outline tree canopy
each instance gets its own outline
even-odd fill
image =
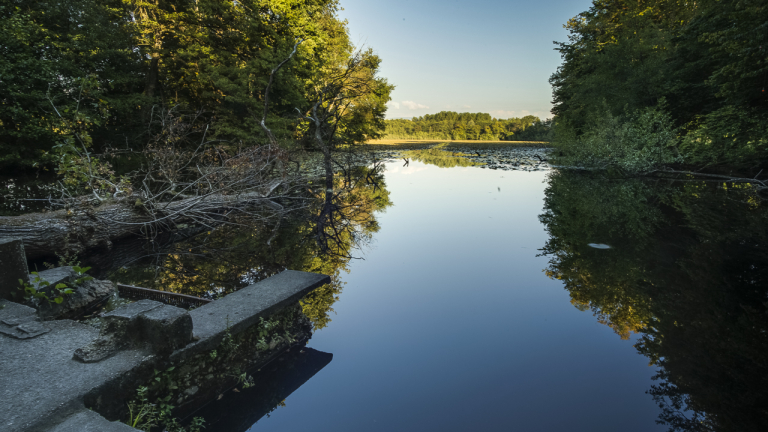
[[[733,166],[753,167],[768,158],[767,122],[768,116],[768,33],[765,29],[768,22],[768,7],[764,2],[752,0],[732,2],[712,0],[696,1],[666,0],[662,1],[594,0],[591,8],[568,21],[569,41],[556,44],[564,62],[552,77],[556,137],[565,157],[562,162],[583,163],[582,157],[573,153],[579,147],[586,147],[587,153],[602,145],[611,147],[608,139],[581,141],[582,136],[593,136],[613,116],[623,123],[633,124],[642,113],[655,110],[669,116],[668,128],[676,131],[676,139],[659,144],[657,140],[635,141],[638,153],[647,147],[668,146],[686,163],[700,165],[725,164]]]
[[[493,118],[489,113],[461,113],[445,111],[436,114],[417,117],[410,119],[400,119],[386,120],[385,139],[426,139],[449,140],[477,140],[496,141],[500,140],[515,141],[549,141],[550,122],[542,120],[535,116],[529,115],[521,118],[499,119]]]
[[[201,125],[208,139],[232,145],[251,145],[264,141],[265,133],[259,123],[263,115],[265,90],[273,70],[298,45],[296,55],[273,77],[267,123],[279,140],[286,143],[299,141],[304,129],[298,112],[305,112],[315,99],[314,85],[333,70],[342,69],[355,50],[348,37],[346,23],[337,18],[338,0],[202,0],[175,2],[163,0],[0,0],[0,166],[16,170],[48,164],[55,165],[56,146],[74,131],[86,137],[97,153],[107,148],[140,149],[153,134],[162,133],[163,112],[174,109]],[[381,61],[370,49],[367,53],[369,92],[358,93],[343,116],[345,140],[366,139],[383,129],[383,119],[392,86],[376,75]]]

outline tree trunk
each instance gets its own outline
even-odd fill
[[[278,211],[282,209],[280,205],[266,198],[259,192],[238,195],[217,195],[202,197],[195,197],[156,206],[153,212],[126,203],[108,204],[90,209],[73,212],[65,210],[8,217],[0,217],[0,239],[21,239],[24,243],[25,251],[28,259],[51,257],[57,254],[81,254],[88,249],[97,248],[111,248],[112,241],[141,233],[143,229],[149,229],[163,224],[169,225],[208,218],[212,223],[214,213],[235,207],[242,209],[246,207],[263,206]]]
[[[143,225],[133,225],[109,223],[105,220],[118,220],[140,223],[150,221],[149,215],[143,215],[125,205],[114,204],[100,207],[88,213],[82,212],[73,213],[63,210],[47,213],[40,213],[10,217],[0,217],[0,239],[19,239],[23,241],[26,254],[28,259],[47,257],[67,253],[79,254],[88,249],[99,247],[111,248],[111,241],[138,233]]]
[[[148,72],[146,77],[145,84],[144,94],[150,98],[154,98],[156,87],[158,82],[159,70],[159,54],[153,54],[150,63]]]

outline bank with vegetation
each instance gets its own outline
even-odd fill
[[[634,173],[652,171],[661,167],[734,171],[753,177],[764,168],[768,159],[768,31],[768,5],[759,1],[650,1],[594,0],[591,8],[568,21],[569,41],[557,44],[564,62],[550,80],[554,93],[554,142],[558,147],[556,164],[589,168],[611,168]]]
[[[431,115],[426,115],[409,119],[395,119],[385,120],[385,129],[383,139],[390,140],[448,140],[461,141],[466,140],[489,141],[549,141],[551,122],[531,115],[520,118],[499,119],[493,118],[489,113],[459,113],[446,111]]]
[[[378,135],[392,86],[376,75],[381,61],[371,50],[359,51],[350,43],[345,23],[336,16],[340,6],[336,0],[242,1],[204,0],[189,2],[114,0],[87,0],[26,2],[10,0],[0,4],[0,37],[4,40],[0,60],[0,155],[0,165],[7,172],[44,169],[74,170],[83,164],[72,162],[86,150],[110,160],[121,173],[137,166],[142,158],[127,153],[141,151],[149,145],[173,145],[193,149],[201,144],[227,150],[267,143],[271,132],[281,145],[305,143],[317,125],[311,108],[320,100],[326,111],[329,103],[339,96],[340,76],[346,86],[344,111],[334,112],[335,138],[346,143]],[[275,69],[290,56],[290,61]]]
[[[48,189],[47,213],[3,218],[0,236],[23,240],[34,256],[82,252],[92,248],[111,248],[114,241],[134,235],[155,236],[192,227],[210,228],[226,224],[254,226],[296,210],[314,207],[318,242],[323,243],[326,229],[345,207],[332,202],[339,199],[338,185],[353,181],[338,182],[336,172],[347,163],[335,150],[382,136],[386,106],[393,86],[377,74],[382,60],[371,51],[352,46],[345,23],[336,16],[340,6],[336,0],[243,1],[203,0],[180,4],[165,1],[91,0],[24,2],[12,0],[0,5],[2,47],[0,97],[0,166],[7,175],[45,176],[53,186]]]

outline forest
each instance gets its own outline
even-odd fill
[[[319,127],[332,131],[334,144],[359,142],[380,135],[392,85],[376,75],[381,61],[371,50],[359,50],[350,43],[345,22],[337,18],[338,0],[206,0],[184,1],[154,0],[0,0],[0,157],[0,165],[6,174],[52,170],[63,172],[88,170],[81,158],[93,156],[123,172],[137,167],[147,146],[169,145],[167,138],[184,126],[183,139],[174,138],[174,145],[194,149],[203,141],[205,148],[241,148],[275,141],[283,148],[310,146],[319,118],[311,112],[315,104],[328,115]]]
[[[535,116],[529,115],[521,118],[499,119],[493,118],[489,113],[460,113],[445,111],[436,114],[417,117],[410,119],[399,119],[385,120],[385,139],[465,140],[502,141],[549,141],[550,127],[550,121],[543,121]]]
[[[359,214],[368,214],[353,184],[381,190],[380,164],[358,175],[357,164],[337,149],[354,150],[354,145],[383,135],[385,110],[394,86],[378,74],[382,60],[369,48],[355,47],[350,41],[346,22],[338,18],[338,0],[202,0],[175,2],[163,0],[0,0],[0,167],[6,192],[29,188],[30,180],[43,183],[40,193],[4,212],[2,236],[23,241],[28,259],[77,256],[93,249],[110,249],[115,241],[138,236],[155,241],[171,234],[185,236],[227,226],[273,229],[268,245],[276,238],[279,226],[290,213],[311,224],[304,234],[322,254],[349,259],[351,245],[367,238],[356,231],[368,229]]]
[[[591,8],[568,21],[565,27],[569,32],[568,41],[556,44],[564,62],[550,78],[553,89],[554,114],[553,141],[559,148],[556,163],[587,168],[613,168],[628,172],[650,172],[661,167],[684,167],[717,171],[732,170],[758,175],[768,159],[768,6],[764,1],[669,0],[653,1],[595,0]]]

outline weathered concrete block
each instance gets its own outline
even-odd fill
[[[140,300],[123,306],[115,310],[104,315],[104,318],[108,319],[112,318],[117,319],[122,319],[133,320],[138,318],[142,314],[152,310],[163,306],[163,303],[151,300],[145,300]]]
[[[63,296],[63,302],[59,304],[54,303],[42,302],[37,310],[40,317],[44,319],[63,319],[68,318],[73,319],[77,318],[85,313],[89,310],[108,300],[111,296],[117,292],[117,287],[113,282],[104,280],[92,280],[82,283],[80,286],[74,287],[74,293]]]
[[[141,336],[145,343],[149,344],[154,352],[169,354],[174,350],[185,346],[192,341],[193,329],[192,318],[186,310],[176,307],[167,305],[163,305],[162,307],[151,310],[141,315],[139,318],[142,327]]]
[[[140,323],[138,319],[141,314],[163,306],[163,304],[152,300],[141,300],[133,303],[126,305],[104,315],[102,319],[102,324],[99,337],[91,343],[75,350],[73,358],[84,363],[93,363],[101,361],[132,345],[139,345],[141,333]]]
[[[99,338],[88,345],[75,350],[74,358],[85,363],[91,363],[100,361],[109,357],[121,350],[130,347],[146,347],[158,354],[165,355],[169,354],[174,350],[186,346],[192,339],[192,320],[189,313],[185,310],[150,300],[141,300],[122,307],[104,315]]]
[[[71,266],[65,266],[38,272],[37,276],[30,273],[29,277],[30,283],[39,291],[49,293],[58,283],[68,283],[73,281],[76,279],[77,273]],[[38,278],[49,283],[44,287],[40,287],[40,282],[34,282]]]
[[[4,240],[0,239],[0,299],[21,301],[20,279],[24,281],[28,280],[28,268],[22,240]]]

